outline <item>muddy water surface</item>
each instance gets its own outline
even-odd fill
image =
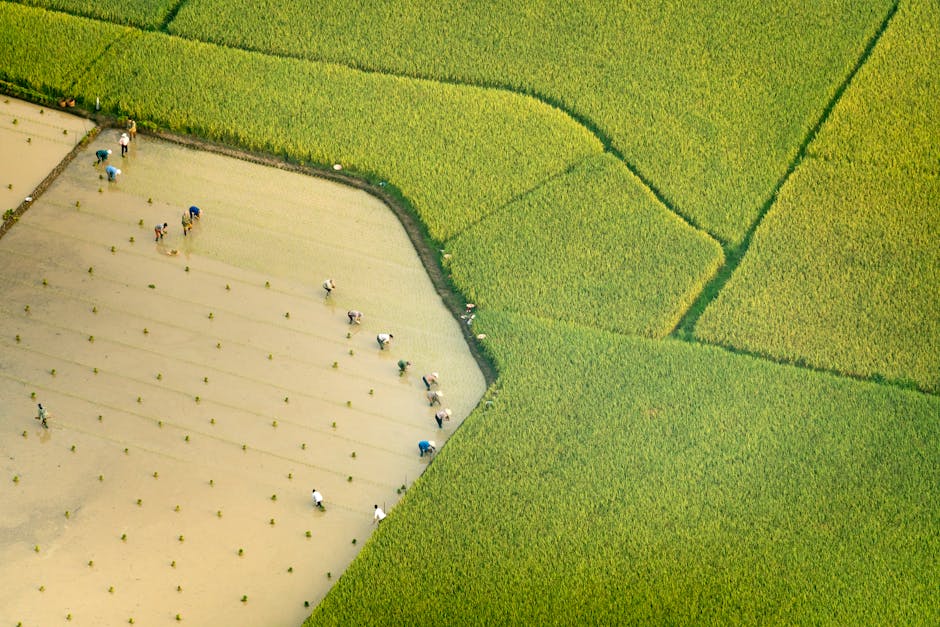
[[[1,210],[15,209],[62,159],[95,125],[89,120],[0,95],[0,184],[3,201]]]
[[[483,394],[484,382],[453,320],[438,299],[403,230],[387,208],[364,193],[331,183],[138,137],[126,158],[119,157],[116,132],[106,131],[91,144],[0,243],[0,427],[0,622],[47,625],[67,620],[76,625],[173,625],[179,617],[193,625],[298,625],[322,597],[370,535],[374,502],[393,512],[402,486],[409,487],[427,464],[416,455],[419,439],[445,441]],[[437,369],[454,419],[439,432],[419,376]],[[112,184],[91,164],[97,148],[110,147],[123,174]],[[196,204],[204,215],[187,237],[182,236],[181,213]],[[52,417],[47,431],[36,422],[36,402],[44,403]],[[309,499],[313,486],[325,494],[327,511],[315,511]],[[374,335],[385,330],[396,337],[389,350],[379,351]],[[349,326],[345,313],[353,307],[365,313],[361,326]],[[162,242],[154,242],[153,225],[166,221],[170,230]],[[328,298],[319,284],[331,276],[339,286]],[[404,357],[415,364],[400,377],[396,361]]]

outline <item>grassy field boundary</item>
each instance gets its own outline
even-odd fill
[[[780,191],[806,157],[808,148],[830,116],[855,77],[867,61],[889,26],[899,7],[899,0],[895,0],[890,10],[875,33],[869,40],[858,60],[838,87],[817,121],[804,138],[796,155],[787,170],[777,182],[771,193],[762,206],[757,217],[748,230],[740,245],[732,246],[722,242],[725,255],[725,263],[705,286],[701,293],[669,335],[687,341],[698,342],[693,336],[696,323],[705,310],[718,296],[738,267],[746,254],[754,235],[764,218],[776,202]]]

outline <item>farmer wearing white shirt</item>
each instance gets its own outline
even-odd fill
[[[322,510],[324,509],[323,502],[323,498],[321,493],[317,490],[313,489],[312,493],[312,497],[314,504],[318,509]]]
[[[389,333],[379,333],[376,338],[378,344],[381,350],[382,350],[390,343],[394,336]]]
[[[435,419],[439,427],[441,429],[444,421],[449,421],[452,414],[451,410],[448,408],[438,411],[435,415]]]
[[[329,278],[324,281],[322,285],[326,292],[327,296],[331,295],[332,290],[336,288],[336,282],[331,278]]]
[[[379,523],[386,518],[386,513],[376,503],[374,506],[374,519],[373,524]]]

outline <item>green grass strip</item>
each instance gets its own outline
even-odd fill
[[[483,308],[497,308],[583,323],[622,332],[659,337],[667,335],[723,259],[719,244],[666,210],[620,161],[608,154],[592,157],[502,209],[447,243],[453,281],[469,298]]]
[[[504,368],[499,386],[453,437],[305,625],[368,624],[377,617],[391,624],[853,624],[932,624],[940,620],[940,589],[936,585],[936,556],[940,551],[940,422],[940,398],[822,374],[677,341],[653,341],[492,312],[478,319],[487,344]]]

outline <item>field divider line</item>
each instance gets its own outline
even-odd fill
[[[75,76],[67,88],[70,95],[75,92],[78,84],[84,80],[85,76],[94,69],[110,51],[113,47],[123,40],[134,35],[134,30],[141,30],[134,27],[123,24],[118,24],[105,20],[77,15],[81,19],[89,19],[115,25],[128,30],[118,33],[114,39],[102,48],[101,52],[93,59],[91,59],[85,68],[76,70]],[[76,14],[60,11],[65,13],[76,18]]]
[[[889,26],[899,7],[899,0],[895,0],[884,19],[869,40],[855,63],[839,85],[815,122],[810,128],[800,144],[796,154],[786,170],[777,181],[739,245],[733,246],[727,243],[721,243],[725,256],[725,262],[700,293],[699,297],[690,306],[669,335],[685,341],[697,343],[694,333],[696,323],[705,310],[718,296],[737,269],[747,253],[755,233],[776,202],[780,191],[804,160],[811,144],[838,104],[855,77],[867,61],[879,41]]]
[[[212,404],[233,411],[255,416],[266,421],[273,419],[316,433],[329,435],[333,432],[303,424],[291,419],[284,419],[276,415],[267,415],[255,410],[215,400],[211,397],[202,398],[200,394],[200,404]],[[107,369],[98,368],[98,373],[111,376],[150,388],[174,393],[192,401],[192,395],[179,389],[154,383],[149,380],[143,380]],[[17,349],[54,360],[58,363],[65,363],[91,371],[95,367],[57,354],[48,353],[20,345],[11,345],[7,342],[2,343],[10,349]],[[423,431],[423,425],[415,422],[397,420],[371,411],[355,408],[355,413],[398,427],[412,428]],[[347,406],[303,392],[287,389],[290,394],[300,398],[333,405],[339,414],[351,410]],[[154,351],[139,350],[132,346],[114,341],[109,342],[126,349],[132,349],[138,352],[151,353],[158,356],[166,356]],[[62,331],[75,333],[72,329],[49,323],[41,322],[47,326]],[[394,453],[392,450],[379,447],[373,447],[378,450]],[[231,376],[247,380],[249,379],[238,375]],[[342,439],[352,440],[338,436]]]
[[[42,385],[33,385],[38,389],[58,394],[90,405],[104,408],[118,415],[128,416],[150,424],[159,429],[157,422],[162,421],[165,427],[173,428],[184,434],[194,434],[241,450],[243,442],[236,442],[206,431],[186,428],[177,423],[101,402],[70,392]],[[244,452],[255,452],[267,457],[274,458],[330,473],[342,478],[346,475],[334,470],[327,468],[283,454],[260,448],[249,446]],[[356,446],[365,447],[366,450],[380,451],[405,459],[413,459],[412,455],[377,447],[367,445],[361,441],[355,440],[342,436],[335,436]],[[53,414],[54,421],[65,428],[96,436],[94,432],[63,419],[57,414]],[[134,444],[132,447],[182,462],[188,461],[159,451]],[[0,378],[27,386],[32,385],[31,382],[0,372]],[[378,486],[390,487],[379,482],[361,479]],[[109,441],[118,442],[117,438],[98,436]]]
[[[719,236],[698,224],[691,216],[680,210],[664,192],[615,146],[612,138],[595,122],[564,103],[560,99],[543,94],[533,89],[526,89],[506,83],[447,79],[418,73],[394,72],[384,69],[286,53],[274,53],[249,46],[236,46],[175,34],[169,36],[224,48],[252,53],[274,58],[283,58],[324,65],[332,65],[363,73],[430,82],[436,84],[496,91],[532,99],[563,114],[598,140],[604,151],[612,155],[624,164],[627,168],[664,208],[679,218],[691,228],[707,236],[721,246],[725,243]],[[521,192],[478,220],[474,224],[527,193]],[[452,239],[469,228],[471,224],[447,238]],[[551,174],[546,181],[556,176]],[[532,190],[542,185],[537,183]]]
[[[526,189],[515,194],[500,205],[489,212],[468,223],[458,231],[456,231],[443,242],[445,249],[447,243],[459,237],[490,218],[507,211],[509,206],[528,197],[552,182],[566,176],[572,172],[583,163],[590,159],[598,157],[596,155],[589,155],[569,164],[564,168],[548,175],[538,181],[533,185]]]

